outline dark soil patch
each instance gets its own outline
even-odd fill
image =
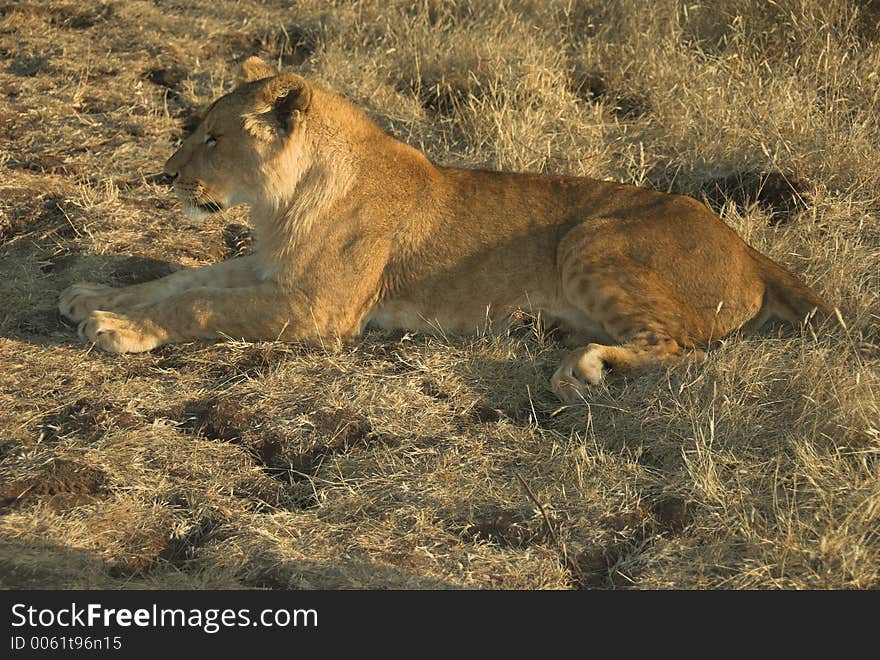
[[[20,77],[32,77],[42,72],[48,73],[51,69],[48,58],[39,56],[18,55],[11,60],[6,68],[7,72]]]
[[[473,543],[480,541],[491,542],[501,547],[521,549],[534,544],[543,542],[547,536],[547,531],[543,521],[535,518],[531,509],[523,508],[508,509],[494,506],[489,506],[472,512],[465,518],[447,522],[446,526],[457,532],[464,542]]]
[[[207,39],[202,48],[204,55],[210,57],[221,57],[225,60],[236,59],[242,59],[261,50],[261,38],[241,32],[223,32],[213,34]]]
[[[612,569],[619,559],[623,550],[620,544],[599,545],[597,544],[586,549],[579,553],[575,559],[576,565],[579,573],[575,578],[575,585],[582,589],[609,589],[614,587],[614,581],[611,574]]]
[[[226,442],[243,440],[245,429],[253,423],[246,412],[242,411],[239,405],[231,401],[222,401],[215,398],[191,400],[168,412],[167,417],[181,421],[181,428],[196,435],[202,436],[210,440],[217,440]]]
[[[372,433],[372,426],[368,419],[352,408],[338,408],[330,410],[319,410],[310,415],[310,419],[317,433],[329,437],[339,446],[349,446],[365,438]]]
[[[667,494],[660,496],[645,508],[637,507],[632,511],[604,516],[601,521],[602,526],[614,533],[614,539],[604,544],[595,544],[581,551],[575,558],[574,586],[586,589],[603,589],[630,587],[641,571],[637,562],[630,561],[633,557],[644,552],[646,547],[651,544],[653,535],[665,531],[678,534],[693,520],[691,511],[686,500],[678,495]]]
[[[48,308],[42,308],[34,307],[21,311],[21,316],[15,320],[13,327],[21,337],[34,336],[48,336],[56,332],[58,328],[59,319],[58,310],[53,306]]]
[[[133,414],[120,409],[116,404],[98,401],[88,398],[82,398],[64,407],[61,411],[46,416],[38,423],[37,431],[42,443],[56,442],[63,437],[73,436],[87,443],[97,442],[110,428],[127,428],[138,425],[141,421]]]
[[[372,426],[367,418],[352,409],[343,408],[334,410],[317,410],[308,417],[314,431],[293,445],[280,434],[266,434],[255,447],[261,463],[269,469],[270,475],[288,480],[296,480],[298,475],[310,475],[316,473],[328,457],[366,443],[368,437],[372,432]]]
[[[480,89],[472,89],[471,85],[458,83],[444,79],[439,81],[423,81],[420,85],[412,84],[408,89],[404,86],[400,87],[400,91],[416,93],[423,108],[436,116],[447,117],[454,116],[459,108],[466,102],[470,94],[478,94]]]
[[[439,384],[434,380],[430,378],[425,378],[419,384],[419,388],[423,394],[437,400],[444,401],[449,399],[449,394],[443,390]]]
[[[39,268],[42,273],[58,273],[62,272],[77,262],[80,258],[78,254],[73,254],[69,253],[57,256],[53,256],[40,263]],[[56,321],[58,317],[53,308],[53,314]]]
[[[165,67],[158,67],[152,68],[144,72],[143,77],[150,82],[156,85],[171,90],[176,90],[182,80],[186,77],[187,73],[185,69],[178,65],[172,65]]]
[[[67,162],[57,155],[49,154],[41,154],[12,164],[12,166],[20,169],[43,174],[70,175],[78,174],[83,171],[84,167],[81,163],[73,163]]]
[[[178,269],[174,264],[161,260],[145,257],[132,256],[125,259],[114,268],[112,275],[119,284],[125,286],[150,281],[164,277],[174,272]]]
[[[568,82],[569,89],[581,99],[588,102],[593,102],[598,101],[605,97],[608,91],[608,84],[605,76],[601,71],[594,69],[589,69],[585,70],[576,70],[569,75]]]
[[[113,16],[113,9],[112,5],[99,5],[85,10],[78,10],[68,19],[63,22],[64,26],[74,29],[88,29],[106,21]]]
[[[302,467],[301,471],[310,472],[316,469],[323,457],[329,453],[341,452],[356,445],[364,442],[373,430],[370,421],[359,412],[350,408],[345,407],[329,410],[317,410],[309,416],[310,421],[314,428],[314,434],[319,441],[315,447],[297,456],[296,464]]]
[[[2,191],[2,198],[0,198],[0,245],[25,231],[40,215],[39,210],[41,206],[36,204],[34,198],[34,191],[26,188],[7,188]]]
[[[313,30],[300,24],[289,24],[280,29],[261,36],[239,32],[223,32],[214,34],[209,37],[202,48],[203,53],[211,58],[219,56],[226,60],[242,60],[251,55],[258,55],[275,64],[280,59],[282,67],[301,67],[315,52],[318,45],[318,34]]]
[[[119,108],[121,104],[118,101],[110,99],[103,99],[93,96],[84,96],[77,105],[77,109],[84,114],[108,114]]]
[[[485,403],[481,403],[473,407],[467,415],[469,420],[474,423],[495,423],[506,417],[503,411],[490,405]]]
[[[317,49],[317,35],[306,27],[296,24],[290,24],[285,27],[275,44],[267,44],[274,60],[280,55],[282,66],[287,67],[298,67],[304,64]]]
[[[283,353],[271,345],[253,345],[229,354],[223,361],[219,361],[207,370],[206,377],[212,380],[222,382],[247,378],[253,378],[265,376],[269,372],[270,368],[278,363]]]
[[[507,102],[519,107],[534,107],[539,101],[533,93],[518,93],[475,78],[473,73],[466,74],[453,72],[446,76],[431,76],[423,78],[404,78],[397,81],[394,88],[402,94],[415,96],[426,111],[438,118],[453,117],[458,114],[459,109],[466,105],[471,99],[495,98],[499,102]],[[394,133],[395,128],[391,125],[386,127]],[[454,122],[449,128],[456,131]],[[459,132],[456,139],[463,135]]]
[[[574,562],[578,572],[574,581],[574,586],[581,589],[609,589],[632,586],[632,581],[638,576],[638,572],[629,567],[622,566],[630,557],[640,552],[640,545],[637,540],[620,540],[604,544],[596,544],[585,549],[576,556]]]
[[[634,94],[618,96],[614,101],[611,107],[612,113],[619,118],[625,120],[635,120],[649,113],[651,109],[650,99],[646,95],[637,93]]]
[[[676,495],[666,495],[659,498],[651,504],[650,509],[655,521],[660,528],[675,533],[679,533],[693,521],[693,512],[686,499]]]
[[[142,197],[127,197],[123,198],[126,204],[131,206],[153,212],[157,210],[169,210],[175,208],[175,202],[170,196],[150,196],[146,198]],[[118,185],[123,188],[132,184],[131,178],[127,180],[121,180]]]
[[[449,2],[445,0],[427,0],[424,4],[418,3],[409,3],[411,13],[415,16],[427,9],[427,19],[430,25],[434,26],[461,27],[471,23],[481,8],[479,4],[460,2]]]
[[[22,121],[21,115],[13,109],[8,108],[0,108],[0,137],[11,142],[16,140],[26,133],[26,129]]]
[[[75,222],[79,215],[76,207],[60,197],[50,196],[44,197],[39,190],[21,187],[4,189],[0,198],[0,245],[27,233],[39,230],[42,238],[72,238],[80,234]]]
[[[179,536],[175,536],[168,539],[164,547],[158,554],[156,558],[180,567],[193,559],[199,547],[203,546],[215,537],[215,533],[222,523],[208,517],[203,517],[195,524],[187,529],[185,533]]]
[[[651,106],[649,98],[644,94],[638,93],[618,94],[613,92],[608,83],[606,75],[600,70],[587,68],[577,68],[568,76],[568,88],[583,101],[589,103],[605,102],[613,114],[623,120],[634,120],[650,112]]]
[[[622,533],[634,529],[640,528],[648,522],[650,516],[648,512],[641,507],[637,507],[631,511],[614,513],[603,517],[600,522],[602,526],[612,531]]]
[[[11,99],[15,99],[19,97],[21,93],[21,88],[17,85],[10,82],[0,83],[0,93],[4,94],[7,98]],[[8,56],[7,52],[4,56]],[[11,116],[14,113],[10,113]]]
[[[144,127],[137,124],[130,124],[122,124],[122,130],[124,131],[133,137],[143,137],[146,135],[146,131],[144,131]]]
[[[560,421],[554,418],[554,412],[560,407],[554,400],[549,405],[543,404],[539,401],[533,401],[532,403],[526,402],[516,410],[504,411],[518,426],[537,426],[543,428],[551,429],[560,425]],[[559,427],[564,428],[564,425]]]
[[[188,401],[179,408],[166,413],[169,418],[181,420],[183,429],[211,440],[237,443],[246,446],[268,475],[289,483],[316,472],[327,457],[366,443],[372,433],[372,427],[368,419],[353,409],[343,408],[328,410],[316,410],[308,414],[308,424],[291,431],[284,431],[261,414],[243,410],[238,402],[208,398]]]
[[[0,485],[0,510],[17,506],[39,500],[58,510],[62,510],[89,503],[105,492],[107,475],[101,470],[66,459],[54,459],[43,467],[38,473]]]
[[[862,0],[858,5],[858,10],[857,21],[855,26],[856,32],[862,42],[867,45],[872,45],[880,42],[880,1],[876,0]]]
[[[454,116],[457,112],[468,100],[472,96],[480,99],[486,91],[479,81],[468,76],[452,72],[441,76],[433,75],[420,78],[416,77],[400,78],[395,85],[395,89],[402,94],[415,96],[422,107],[432,115],[439,118]]]
[[[87,3],[52,4],[35,2],[10,2],[0,6],[0,18],[15,13],[27,16],[38,17],[57,27],[76,29],[87,29],[104,22],[113,16],[113,5]]]
[[[757,171],[743,171],[719,178],[715,178],[705,181],[701,186],[700,190],[708,205],[718,211],[727,200],[734,202],[743,211],[756,204],[771,214],[770,224],[782,224],[808,208],[808,203],[810,186],[808,182],[795,176],[776,171],[769,172]]]
[[[79,236],[80,232],[74,221],[78,218],[78,214],[74,207],[70,203],[63,199],[57,198],[47,198],[43,204],[43,212],[39,219],[50,225],[45,234],[65,238],[73,238]]]

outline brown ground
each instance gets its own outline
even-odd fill
[[[0,2],[0,583],[6,587],[317,588],[875,588],[880,586],[880,221],[880,48],[877,3],[725,0],[711,3],[573,2],[303,2],[283,11],[280,2]],[[816,337],[771,330],[762,337],[726,342],[700,364],[612,376],[582,406],[560,407],[546,381],[565,350],[539,323],[528,322],[510,335],[455,338],[373,334],[339,353],[274,343],[225,342],[167,347],[147,355],[112,356],[87,349],[55,313],[55,299],[64,286],[81,279],[126,284],[248,251],[246,215],[232,211],[201,225],[185,220],[158,174],[164,161],[206,103],[232,85],[236,61],[255,53],[318,79],[356,101],[391,131],[441,163],[587,175],[629,181],[704,198],[751,243],[789,267],[840,308],[848,328]]]

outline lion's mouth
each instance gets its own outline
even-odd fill
[[[202,183],[183,182],[176,180],[173,189],[181,205],[182,209],[187,216],[202,217],[222,211],[226,208],[225,202],[217,199],[217,195],[210,193]]]

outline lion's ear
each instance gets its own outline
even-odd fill
[[[253,110],[245,116],[245,126],[253,135],[268,141],[291,134],[295,128],[298,118],[309,110],[312,96],[311,85],[302,77],[294,74],[282,74],[259,83]]]
[[[242,62],[239,75],[241,82],[251,82],[262,79],[277,76],[278,72],[271,66],[256,56],[251,56]]]
[[[298,113],[306,113],[311,101],[312,94],[310,84],[303,77],[293,74],[283,74],[267,82],[264,92],[264,99],[271,107],[271,111],[279,127],[286,132],[290,132]]]

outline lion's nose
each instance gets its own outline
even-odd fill
[[[182,147],[173,153],[164,164],[163,170],[166,175],[173,177],[177,177],[188,158],[187,157],[187,153],[182,145]]]

